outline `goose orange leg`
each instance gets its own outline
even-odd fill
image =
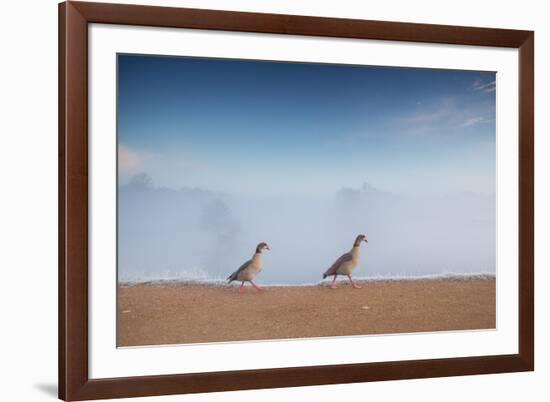
[[[351,275],[347,275],[353,287],[353,288],[357,289],[361,289],[361,286],[358,285],[352,280]]]
[[[259,291],[263,291],[264,289],[257,285],[251,280],[250,282],[255,289]]]
[[[332,289],[336,289],[337,288],[335,284],[335,283],[337,276],[338,275],[334,275],[333,279],[330,285],[331,290]]]
[[[245,291],[244,287],[244,283],[245,283],[243,280],[239,289],[239,293],[243,293]]]

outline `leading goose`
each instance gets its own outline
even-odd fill
[[[356,237],[356,239],[351,250],[339,257],[327,271],[323,275],[323,279],[329,276],[334,276],[329,288],[335,289],[336,287],[335,282],[338,275],[346,275],[349,279],[353,287],[358,289],[362,287],[358,285],[351,279],[351,274],[358,264],[359,260],[359,251],[361,243],[362,242],[368,243],[365,235],[361,234]]]
[[[228,282],[230,283],[233,281],[242,281],[239,291],[240,293],[244,292],[244,285],[246,281],[250,282],[255,289],[260,290],[264,290],[255,284],[253,280],[256,276],[262,269],[262,260],[261,255],[263,250],[270,250],[269,246],[264,242],[257,244],[255,253],[251,259],[247,261],[243,264],[234,272],[227,278]]]

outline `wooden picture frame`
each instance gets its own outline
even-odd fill
[[[284,387],[511,372],[532,371],[534,367],[534,157],[534,32],[526,31],[327,18],[98,3],[66,2],[59,5],[59,398],[66,400],[81,400]],[[519,49],[519,261],[519,354],[506,355],[284,368],[120,378],[90,379],[88,371],[88,135],[88,27],[90,23],[113,24],[300,35],[500,47]]]

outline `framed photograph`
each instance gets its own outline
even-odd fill
[[[534,370],[533,258],[534,32],[526,31],[97,3],[64,2],[59,7],[59,397],[65,401],[526,371]]]

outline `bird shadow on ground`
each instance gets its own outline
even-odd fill
[[[39,390],[43,392],[44,394],[57,398],[58,394],[58,389],[57,384],[51,383],[40,383],[38,384],[34,384],[34,387]]]

